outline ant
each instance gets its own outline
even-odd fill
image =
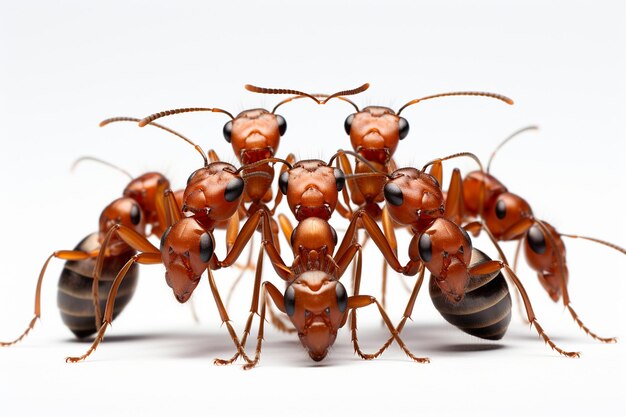
[[[220,261],[214,253],[215,246],[213,232],[216,224],[232,218],[239,209],[244,194],[247,178],[244,170],[268,163],[266,159],[237,169],[233,165],[223,162],[210,162],[197,145],[188,140],[203,156],[205,166],[193,172],[188,179],[183,195],[181,209],[170,190],[164,190],[163,197],[167,221],[167,228],[161,237],[160,248],[155,247],[144,235],[123,224],[116,224],[109,228],[102,244],[104,248],[117,238],[138,252],[130,258],[117,274],[108,295],[103,321],[97,335],[90,348],[82,356],[65,358],[67,362],[77,362],[86,359],[98,346],[103,339],[106,330],[112,321],[117,294],[129,271],[136,264],[164,264],[166,271],[165,276],[166,282],[172,290],[177,301],[183,303],[188,301],[199,282],[204,270],[208,271],[209,282],[222,322],[225,323],[238,352],[248,361],[234,330],[215,284],[212,271],[233,265],[263,218],[267,219],[270,215],[264,210],[259,210],[248,219],[230,246],[224,259]],[[102,252],[96,261],[93,278],[97,282],[101,274],[104,258]],[[273,157],[269,162],[286,162]],[[271,243],[272,235],[266,233],[266,237]],[[182,217],[182,212],[190,214],[190,217]]]
[[[280,189],[287,197],[291,210],[299,222],[293,230],[289,230],[289,240],[295,257],[290,267],[284,262],[272,241],[264,240],[258,259],[253,298],[250,313],[242,339],[243,346],[250,332],[253,316],[258,313],[259,297],[264,296],[261,308],[257,344],[254,359],[245,365],[245,370],[253,367],[259,362],[264,332],[264,324],[267,304],[270,298],[276,307],[289,317],[310,357],[315,361],[323,360],[334,342],[339,329],[346,324],[349,311],[375,304],[392,335],[407,355],[417,362],[428,362],[428,358],[415,357],[396,333],[392,323],[382,306],[374,297],[356,294],[349,297],[340,279],[353,259],[357,256],[355,280],[360,284],[361,274],[361,246],[355,242],[343,242],[341,250],[335,252],[337,233],[328,221],[337,203],[338,193],[343,189],[345,182],[343,171],[331,166],[335,154],[329,163],[318,160],[304,160],[290,167],[279,179]],[[267,253],[276,272],[288,285],[283,293],[268,281],[261,283],[263,252]],[[239,356],[239,352],[228,360],[217,359],[214,363],[222,365],[231,363]],[[352,329],[352,338],[355,349],[359,349],[356,327]]]
[[[24,332],[15,340],[8,342],[0,342],[0,346],[9,346],[20,342],[34,327],[41,314],[41,293],[43,278],[52,257],[66,260],[59,279],[57,302],[64,324],[79,338],[84,338],[93,334],[99,329],[101,321],[100,311],[105,305],[105,299],[100,299],[99,292],[108,293],[116,272],[135,253],[132,247],[117,239],[112,240],[105,251],[102,245],[108,230],[116,224],[120,224],[145,237],[152,235],[160,237],[164,231],[165,219],[165,210],[159,198],[170,185],[169,180],[158,172],[148,172],[134,179],[128,172],[104,161],[91,157],[83,157],[74,162],[74,167],[83,160],[91,160],[110,166],[127,175],[131,180],[125,188],[122,197],[111,202],[102,212],[99,219],[99,231],[83,238],[73,250],[61,250],[53,252],[46,260],[40,272],[36,288],[34,316]],[[132,268],[128,274],[128,278],[118,292],[118,309],[115,316],[120,313],[133,296],[136,286],[138,274],[137,268]],[[98,283],[91,278],[98,257],[107,264],[102,273],[102,282]],[[124,117],[102,120],[100,127],[117,121],[139,120]],[[169,132],[186,140],[182,135],[162,125],[154,124],[154,126]]]
[[[479,294],[470,292],[474,288],[483,286],[493,280],[501,270],[505,269],[522,297],[529,321],[546,343],[560,354],[569,357],[578,357],[580,353],[564,351],[553,342],[538,323],[529,298],[521,282],[507,262],[494,260],[474,254],[471,239],[466,230],[448,218],[448,203],[459,198],[452,188],[448,191],[448,200],[444,202],[444,196],[438,179],[425,171],[428,166],[437,165],[443,161],[462,156],[470,156],[480,165],[480,161],[472,154],[464,152],[429,162],[420,170],[413,168],[403,168],[388,174],[381,172],[387,179],[383,192],[390,217],[399,224],[409,226],[413,234],[408,250],[409,260],[405,266],[401,265],[394,250],[374,219],[363,209],[357,211],[347,230],[344,244],[350,241],[349,237],[355,238],[358,225],[364,227],[394,270],[405,275],[419,275],[400,323],[395,329],[400,333],[412,311],[423,280],[425,269],[431,271],[437,291],[445,298],[445,303],[435,303],[436,307],[448,306],[448,312],[456,310],[456,314],[462,314],[464,298],[470,304],[475,301],[478,311],[484,311],[495,324],[501,315],[508,316],[500,324],[501,328],[497,331],[486,335],[475,332],[475,336],[497,338],[502,337],[510,319],[510,299],[494,310],[489,310],[490,303]],[[469,316],[471,327],[484,327],[484,322],[475,316]],[[388,341],[375,355],[358,354],[368,359],[379,356],[392,341]],[[489,298],[508,296],[508,290],[500,289],[500,296],[491,291],[487,294]],[[500,254],[500,249],[492,235],[486,230]],[[340,247],[339,252],[345,249]]]
[[[436,98],[451,96],[482,96],[496,99],[512,106],[513,100],[503,95],[486,92],[463,91],[444,93],[427,96],[409,101],[396,112],[388,107],[378,106],[370,106],[360,109],[353,101],[341,96],[336,97],[354,106],[356,112],[348,116],[344,123],[344,129],[349,136],[354,151],[370,164],[356,158],[354,169],[355,174],[367,174],[377,170],[388,174],[398,169],[393,157],[400,140],[407,138],[409,131],[409,121],[400,115],[405,108],[423,101]],[[338,164],[350,179],[345,195],[347,209],[340,205],[338,209],[346,218],[351,219],[353,211],[350,206],[349,201],[357,205],[359,209],[363,209],[374,219],[382,222],[383,228],[396,253],[397,247],[393,223],[385,209],[379,206],[384,200],[382,193],[385,179],[379,176],[363,175],[352,177],[353,171],[352,166],[345,152],[338,159]],[[386,307],[387,266],[383,261],[382,290],[381,303]],[[256,92],[275,93],[281,90],[263,89],[262,91],[252,90]],[[349,200],[346,194],[349,188]]]
[[[226,114],[231,120],[226,123],[223,128],[223,135],[226,141],[232,145],[233,152],[241,164],[248,167],[244,168],[244,174],[249,176],[243,201],[249,205],[240,207],[240,217],[250,217],[257,211],[263,209],[273,215],[282,198],[282,194],[277,193],[272,209],[265,205],[272,200],[272,194],[271,185],[275,175],[274,170],[269,163],[263,164],[256,164],[253,169],[249,165],[264,160],[268,160],[274,157],[279,145],[281,137],[286,133],[287,123],[283,116],[276,114],[276,110],[282,105],[299,98],[309,98],[320,104],[324,104],[333,97],[357,94],[369,88],[369,84],[364,84],[359,87],[351,90],[336,92],[323,101],[308,93],[289,89],[276,89],[274,94],[289,94],[296,95],[280,102],[270,111],[260,108],[245,110],[239,113],[236,117],[228,111],[218,108],[185,108],[169,110],[156,113],[146,117],[139,122],[140,127],[153,123],[157,119],[171,115],[192,112],[206,111]],[[276,245],[278,245],[278,225],[272,217],[271,228]],[[212,162],[219,160],[217,155],[212,149],[209,153]],[[295,161],[295,157],[290,153],[285,160],[291,164]],[[249,85],[244,86],[250,91],[265,90]]]
[[[518,245],[513,265],[517,265],[518,254],[522,245],[528,265],[536,272],[540,283],[554,302],[561,300],[574,320],[584,332],[594,339],[606,343],[614,343],[617,339],[600,337],[584,324],[572,306],[567,286],[569,274],[567,266],[565,246],[562,237],[583,239],[601,244],[626,254],[626,250],[609,242],[589,237],[560,233],[550,224],[535,217],[529,203],[521,197],[509,191],[500,181],[490,174],[491,163],[498,150],[505,144],[522,133],[538,129],[536,126],[529,126],[517,131],[508,137],[492,152],[485,171],[471,171],[463,179],[457,169],[452,174],[451,186],[459,190],[455,192],[458,198],[449,204],[454,208],[453,214],[458,221],[468,222],[476,218],[481,220],[471,222],[465,227],[477,236],[483,228],[491,233],[497,241],[517,241]]]

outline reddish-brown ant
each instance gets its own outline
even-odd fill
[[[263,296],[261,308],[257,346],[254,360],[244,366],[248,370],[259,362],[264,332],[264,324],[267,304],[270,298],[280,311],[288,315],[295,328],[302,343],[313,360],[319,361],[325,358],[330,347],[334,343],[338,330],[346,323],[349,311],[370,305],[376,304],[383,319],[390,331],[405,353],[418,362],[427,362],[428,358],[419,358],[414,356],[395,332],[392,323],[383,308],[374,297],[363,295],[348,296],[346,289],[339,281],[356,254],[357,257],[356,280],[358,288],[361,275],[360,244],[351,241],[342,243],[342,250],[335,252],[337,233],[328,222],[337,202],[338,194],[343,188],[345,180],[342,171],[320,160],[308,160],[299,162],[282,174],[279,182],[281,191],[286,195],[291,209],[299,222],[296,228],[288,232],[295,259],[291,266],[286,265],[272,242],[265,240],[258,260],[254,294],[249,317],[242,341],[244,345],[250,330],[253,316],[258,312],[259,297]],[[276,272],[288,284],[284,294],[270,282],[261,283],[263,250],[267,253]],[[352,337],[355,349],[359,350],[356,327],[352,327]],[[216,360],[217,365],[231,363],[240,353],[229,360]]]
[[[177,299],[181,304],[188,300],[198,284],[204,270],[208,270],[210,286],[222,320],[226,325],[238,352],[248,360],[229,321],[228,315],[215,285],[214,279],[211,271],[232,265],[236,260],[263,218],[268,219],[270,214],[263,210],[259,210],[248,219],[232,243],[224,260],[220,261],[214,254],[215,247],[213,233],[216,223],[229,220],[238,210],[244,194],[247,177],[243,172],[246,167],[254,169],[258,165],[263,165],[269,162],[286,162],[275,158],[265,160],[237,169],[230,164],[222,162],[206,164],[207,158],[203,155],[205,166],[192,173],[188,180],[183,196],[182,210],[169,190],[165,192],[164,201],[168,222],[168,227],[161,238],[160,249],[153,246],[143,235],[122,224],[116,224],[109,229],[102,245],[106,248],[112,240],[119,239],[137,251],[118,272],[108,296],[103,323],[93,343],[86,353],[79,357],[68,357],[67,362],[77,362],[85,359],[95,350],[104,337],[105,331],[112,320],[117,293],[129,270],[135,263],[146,264],[163,264],[166,269],[165,279]],[[98,256],[94,273],[94,281],[98,281],[104,260],[103,256]],[[181,210],[192,216],[181,218]],[[266,239],[272,242],[272,236],[265,231]],[[197,150],[198,146],[189,141]]]
[[[86,237],[72,250],[62,250],[53,252],[45,262],[39,275],[36,289],[34,315],[25,331],[17,338],[10,342],[0,342],[0,346],[10,346],[20,341],[30,332],[41,315],[41,291],[43,279],[48,265],[52,258],[67,260],[59,279],[57,301],[64,324],[79,338],[84,338],[96,332],[100,325],[100,310],[105,307],[106,299],[100,299],[100,293],[108,294],[116,272],[136,253],[130,246],[118,239],[112,239],[106,251],[101,251],[103,241],[108,231],[116,224],[120,224],[144,236],[155,235],[160,238],[164,230],[166,212],[160,200],[164,190],[170,187],[169,181],[160,173],[150,172],[134,178],[125,171],[114,167],[130,177],[131,181],[124,189],[123,196],[110,203],[102,212],[99,221],[99,231]],[[133,267],[128,274],[128,278],[118,292],[118,308],[115,315],[120,313],[132,297],[136,286],[138,271]],[[105,265],[99,283],[91,279],[98,255]],[[138,119],[119,117],[105,120],[99,124],[102,126],[119,121],[138,121]],[[164,126],[155,124],[155,126],[174,134],[186,140],[182,135]],[[83,160],[89,159],[111,165],[96,158],[87,157],[77,160],[75,164]]]
[[[431,95],[409,101],[396,112],[389,108],[380,106],[369,106],[361,109],[351,100],[336,94],[335,97],[349,103],[355,108],[356,112],[348,116],[344,123],[345,132],[349,135],[353,149],[369,163],[356,159],[353,173],[360,174],[373,173],[372,165],[377,170],[389,174],[397,169],[393,156],[400,140],[406,138],[409,132],[409,121],[400,115],[405,108],[423,101],[436,98],[451,96],[481,96],[498,99],[508,104],[513,104],[512,100],[505,96],[493,93],[468,91],[466,92],[453,92]],[[344,195],[347,201],[349,188],[349,200],[365,211],[373,218],[382,222],[385,233],[395,252],[397,252],[394,225],[384,209],[380,205],[384,200],[382,190],[386,180],[380,176],[358,175],[352,178],[353,170],[347,155],[343,154],[338,159],[339,165],[350,179]],[[386,306],[386,295],[387,265],[383,262],[382,291],[381,303]],[[351,218],[352,212],[348,201],[346,209],[339,203],[338,210],[344,217]],[[266,93],[280,94],[281,90],[265,89],[257,89],[251,91]]]
[[[388,178],[384,188],[384,195],[391,218],[400,224],[410,226],[414,235],[409,246],[409,262],[403,266],[399,262],[394,250],[372,217],[364,210],[357,211],[348,229],[344,243],[349,242],[350,235],[355,236],[358,223],[362,224],[394,270],[407,275],[419,275],[397,331],[401,331],[411,314],[423,280],[424,270],[428,269],[432,274],[435,284],[446,299],[446,304],[456,309],[473,286],[481,286],[494,279],[500,270],[505,269],[522,296],[529,321],[548,345],[559,353],[569,357],[577,357],[579,353],[565,351],[556,346],[538,323],[526,291],[518,278],[506,262],[486,259],[473,260],[473,249],[471,240],[467,232],[456,223],[447,218],[447,208],[439,182],[435,177],[424,172],[428,166],[458,156],[470,156],[480,163],[476,157],[467,153],[460,153],[426,164],[421,171],[413,168],[405,168],[397,170],[390,174],[380,173]],[[486,310],[490,302],[476,294],[472,294],[473,301],[478,301],[477,310]],[[497,310],[499,314],[510,315],[510,301]],[[388,341],[376,354],[370,355],[359,354],[366,357],[377,357],[392,342]],[[458,191],[448,191],[448,198],[452,201],[459,198]],[[504,328],[497,337],[503,336],[508,320],[502,323]],[[477,327],[481,327],[484,323],[472,323]]]
[[[555,303],[562,299],[563,303],[577,324],[591,337],[602,342],[609,343],[615,342],[616,338],[604,338],[591,331],[581,320],[572,306],[567,286],[569,273],[567,268],[565,246],[562,237],[579,238],[599,243],[626,254],[626,250],[613,244],[595,238],[559,233],[552,225],[535,217],[529,203],[521,197],[509,191],[502,183],[489,173],[491,163],[498,149],[522,132],[538,129],[534,126],[529,126],[516,132],[504,140],[491,155],[485,172],[481,171],[470,172],[462,179],[458,170],[454,170],[450,186],[460,190],[454,193],[460,197],[450,203],[451,213],[457,221],[467,222],[478,217],[482,222],[471,222],[466,228],[476,234],[484,227],[499,241],[519,241],[513,265],[516,265],[519,249],[523,244],[525,256],[529,266],[536,272],[540,282]]]

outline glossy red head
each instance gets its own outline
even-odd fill
[[[460,302],[464,297],[470,278],[468,267],[471,261],[472,247],[471,239],[465,230],[454,223],[444,218],[439,218],[423,233],[415,235],[410,245],[409,254],[410,258],[414,260],[420,259],[433,275],[439,288],[442,290],[448,301],[454,304]]]
[[[386,107],[374,106],[370,106],[365,108],[358,112],[350,115],[345,120],[344,127],[350,138],[353,149],[367,160],[385,165],[389,162],[395,151],[400,140],[404,139],[408,135],[409,129],[409,122],[404,118],[399,116],[392,110]]]
[[[272,157],[274,156],[280,141],[280,137],[285,134],[287,126],[285,119],[281,115],[276,115],[264,109],[250,109],[242,112],[232,120],[226,123],[223,129],[223,133],[227,142],[231,143],[234,153],[242,164],[248,164]]]
[[[156,208],[156,201],[159,190],[164,190],[170,188],[169,180],[159,173],[155,172],[148,172],[134,179],[128,184],[124,190],[123,195],[125,197],[131,198],[138,202],[142,210],[146,217],[146,223],[151,225],[154,232],[158,235],[162,234],[161,226],[158,219]]]
[[[122,197],[117,199],[112,202],[102,211],[99,221],[99,242],[102,243],[107,233],[111,227],[117,224],[123,225],[133,230],[142,235],[146,234],[146,224],[145,217],[139,205],[134,199]],[[113,234],[108,247],[111,254],[115,255],[128,250],[128,245],[115,234]]]
[[[187,301],[198,284],[201,276],[208,267],[214,252],[214,239],[211,233],[206,230],[193,218],[189,217],[182,219],[166,230],[162,237],[160,249],[163,263],[166,269],[165,279],[168,285],[172,289],[177,300],[182,304]]]
[[[326,357],[329,349],[335,341],[338,330],[345,321],[348,302],[348,297],[344,286],[330,275],[321,271],[307,271],[298,276],[287,288],[284,295],[284,302],[285,310],[295,327],[301,342],[313,360],[320,361]]]
[[[543,223],[549,235],[536,224],[528,229],[525,236],[524,249],[526,258],[529,265],[533,270],[537,271],[540,282],[553,301],[557,302],[561,297],[563,291],[560,277],[562,272],[563,274],[566,286],[568,281],[568,271],[566,261],[566,251],[564,243],[556,229],[547,223]]]
[[[189,177],[183,197],[183,211],[192,213],[200,218],[205,218],[211,221],[227,220],[234,215],[238,208],[244,191],[244,181],[232,164],[216,162],[197,170]]]
[[[286,171],[279,177],[279,187],[282,193],[286,195],[289,206],[298,221],[302,220],[308,217],[316,217],[326,220],[330,218],[337,205],[338,195],[345,185],[345,177],[341,169],[330,167],[322,160],[306,160],[296,163],[290,171]]]
[[[441,188],[437,180],[431,175],[412,168],[403,168],[392,173],[391,178],[384,187],[384,194],[389,213],[396,222],[406,225],[410,225],[416,230],[423,230],[427,227],[437,218],[444,215],[444,200]]]

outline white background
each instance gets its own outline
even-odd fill
[[[0,172],[4,177],[0,211],[3,220],[0,247],[0,341],[20,334],[31,316],[35,282],[43,261],[55,249],[71,249],[83,236],[95,230],[100,210],[123,190],[126,178],[102,166],[85,164],[72,174],[68,169],[78,156],[95,155],[137,174],[150,170],[164,171],[178,188],[201,161],[187,144],[153,129],[121,124],[100,129],[96,123],[109,116],[142,116],[173,107],[214,106],[237,112],[246,108],[275,105],[279,98],[257,96],[243,90],[244,83],[328,93],[370,82],[370,90],[354,99],[359,105],[376,104],[397,108],[415,97],[455,90],[486,90],[508,95],[517,101],[514,107],[482,98],[451,98],[417,104],[402,113],[411,123],[410,136],[399,145],[398,164],[419,166],[432,158],[460,151],[473,151],[483,158],[509,133],[529,124],[541,125],[541,131],[524,135],[504,148],[494,163],[493,172],[532,204],[535,214],[566,232],[595,236],[625,246],[624,203],[626,10],[621,1],[569,1],[307,2],[108,2],[102,6],[76,1],[44,2],[0,2]],[[516,312],[504,340],[493,344],[467,336],[442,320],[423,291],[412,321],[402,333],[413,352],[431,357],[431,365],[412,364],[394,345],[380,360],[364,362],[353,355],[348,331],[344,328],[329,357],[318,365],[309,359],[295,337],[268,330],[260,366],[243,373],[239,365],[223,368],[212,366],[212,358],[229,356],[233,349],[204,281],[194,298],[201,324],[193,323],[189,307],[178,304],[165,284],[161,265],[143,268],[137,293],[98,351],[85,363],[67,366],[62,359],[86,350],[63,326],[56,310],[56,281],[62,262],[52,261],[43,291],[43,319],[23,344],[0,351],[0,400],[3,415],[310,415],[328,414],[551,415],[618,414],[624,379],[624,257],[611,250],[580,241],[568,241],[572,304],[591,328],[604,335],[623,337],[617,345],[602,345],[583,335],[560,305],[553,305],[529,269],[519,270],[544,328],[562,348],[583,351],[580,360],[563,359],[543,345]],[[278,154],[328,158],[337,148],[350,146],[342,124],[352,108],[338,101],[321,108],[305,100],[280,108],[289,126]],[[227,117],[204,113],[165,118],[162,122],[181,131],[206,148],[213,146],[225,160],[235,162],[220,131]],[[367,350],[374,350],[387,336],[374,311],[362,314],[361,337]],[[230,309],[235,326],[241,330],[249,301],[251,276],[238,289]],[[363,290],[379,297],[380,258],[370,246]],[[390,315],[398,322],[407,296],[394,274],[390,288]],[[225,296],[235,271],[217,273],[218,284]],[[268,269],[264,278],[275,281],[274,272]],[[475,243],[493,255],[486,242]],[[472,164],[457,161],[465,171]]]

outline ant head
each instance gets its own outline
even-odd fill
[[[487,226],[497,240],[516,240],[522,237],[523,235],[533,223],[533,216],[532,211],[528,203],[522,198],[512,193],[507,192],[500,194],[485,205],[485,211],[483,215]]]
[[[476,217],[481,213],[480,200],[481,188],[483,193],[483,205],[489,202],[498,195],[507,192],[507,188],[493,176],[483,171],[473,171],[464,176],[463,182],[463,205],[466,212],[470,215]],[[484,207],[481,212],[485,212]]]
[[[112,202],[102,211],[99,221],[99,241],[102,242],[105,236],[111,227],[117,224],[125,226],[133,230],[142,235],[146,234],[146,222],[144,214],[139,204],[134,199],[122,197],[117,199]],[[129,248],[116,234],[111,237],[109,248],[112,254],[116,254]]]
[[[392,110],[386,107],[370,106],[348,116],[343,124],[346,132],[349,136],[354,150],[369,161],[385,165],[389,162],[397,147],[399,140],[404,139],[408,135],[409,129],[408,121],[404,118],[399,116]]]
[[[455,304],[463,299],[469,280],[468,266],[471,260],[472,250],[471,240],[466,231],[454,223],[443,218],[436,220],[430,228],[423,233],[415,236],[412,241],[409,252],[411,259],[420,259],[431,273],[437,285],[442,291],[448,301]]]
[[[541,284],[548,293],[552,300],[556,302],[560,299],[562,292],[558,256],[555,250],[560,252],[560,256],[563,261],[563,271],[566,284],[568,280],[568,270],[565,261],[565,245],[556,229],[546,222],[542,222],[545,230],[535,224],[527,230],[525,236],[524,249],[526,258],[529,265],[533,270],[537,271]],[[543,271],[554,271],[551,273],[546,273]],[[554,265],[557,265],[556,271]]]
[[[154,226],[158,221],[156,209],[156,201],[158,193],[158,189],[164,190],[170,188],[170,183],[162,174],[155,172],[150,172],[133,179],[124,189],[123,196],[135,200],[141,207],[146,217],[146,222]]]
[[[196,215],[204,216],[213,221],[227,220],[234,215],[238,208],[245,188],[244,180],[233,165],[222,162],[216,162],[197,170],[189,177],[183,197],[183,211],[190,212]]]
[[[295,327],[301,342],[313,360],[319,361],[325,358],[336,337],[337,331],[344,321],[348,303],[348,297],[344,286],[329,275],[321,271],[309,271],[303,273],[292,283],[287,288],[284,295],[284,302],[285,310]]]
[[[442,190],[437,180],[431,175],[413,168],[403,168],[392,173],[390,179],[384,187],[384,194],[389,213],[393,219],[399,223],[416,227],[421,230],[435,219],[442,216],[444,212],[444,202]]]
[[[327,254],[332,256],[338,239],[336,231],[327,221],[314,217],[310,217],[301,221],[296,228],[292,231],[291,238],[291,246],[295,256],[302,255],[303,250],[310,254],[313,250],[318,258]]]
[[[193,218],[183,218],[166,230],[161,239],[160,251],[162,260],[166,270],[165,278],[168,285],[172,289],[177,300],[182,303],[187,301],[198,284],[202,274],[208,267],[214,252],[214,239],[211,233],[206,230]]]
[[[224,125],[223,131],[224,137],[232,146],[235,154],[242,164],[250,164],[264,159],[273,157],[278,147],[281,137],[285,134],[287,126],[285,119],[282,116],[271,113],[263,109],[250,109],[242,112],[236,117]]]
[[[308,217],[317,217],[325,220],[329,220],[338,202],[338,194],[343,188],[345,184],[345,174],[339,169],[328,166],[326,162],[319,160],[305,160],[297,163],[289,170],[282,173],[279,178],[279,187],[282,193],[286,195],[289,207],[299,222]]]

